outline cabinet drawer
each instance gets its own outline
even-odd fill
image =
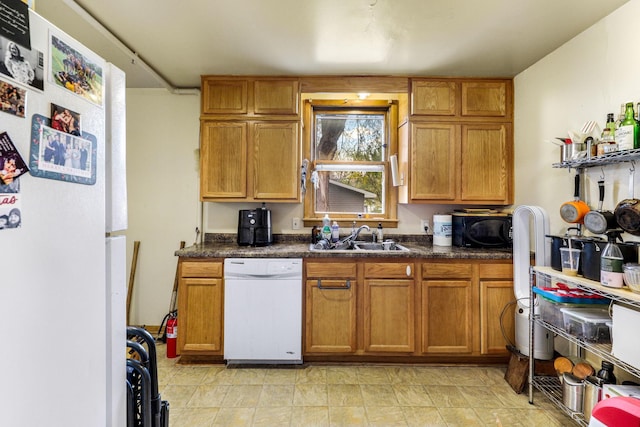
[[[222,273],[223,265],[221,262],[194,262],[188,261],[181,263],[181,277],[205,277],[209,278],[222,277]]]
[[[306,264],[306,278],[356,278],[356,263],[323,263],[311,262]]]
[[[513,278],[513,266],[510,262],[509,264],[481,264],[479,267],[479,272],[480,278],[490,278],[509,279]]]
[[[472,264],[446,263],[423,263],[422,268],[423,274],[423,278],[469,278],[472,274]]]
[[[414,278],[414,263],[365,263],[364,270],[365,278]]]

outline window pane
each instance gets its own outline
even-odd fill
[[[320,113],[316,116],[315,135],[315,158],[319,160],[331,160],[344,162],[359,161],[383,161],[385,143],[384,114],[324,114]]]
[[[384,214],[384,200],[383,187],[384,173],[379,171],[332,170],[334,171],[318,171],[319,185],[316,191],[316,203],[315,212],[320,213],[330,212],[337,213],[367,213]]]

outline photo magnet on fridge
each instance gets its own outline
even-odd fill
[[[11,185],[16,181],[18,177],[30,170],[29,169],[12,142],[7,132],[2,132],[0,135],[0,180],[3,185]]]

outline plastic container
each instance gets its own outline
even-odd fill
[[[567,333],[589,342],[598,343],[610,343],[611,341],[609,329],[606,322],[612,321],[607,309],[595,308],[560,308],[563,315],[564,328]]]
[[[578,295],[582,296],[583,292],[579,290],[572,289],[568,291],[562,291],[564,294],[560,293],[561,291],[557,289],[551,290],[534,287],[533,290],[538,296],[536,299],[539,307],[539,313],[542,320],[560,329],[564,329],[564,319],[561,308],[593,308],[594,306],[608,306],[610,300],[600,296],[589,294],[585,292],[583,297],[579,297]]]
[[[580,261],[581,249],[577,248],[560,248],[561,258],[561,270],[563,274],[571,276],[577,276],[579,263]]]
[[[633,292],[640,293],[640,264],[634,263],[623,264],[624,282]]]

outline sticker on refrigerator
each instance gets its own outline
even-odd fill
[[[23,173],[25,173],[29,170],[24,160],[17,150],[6,131],[5,132],[0,133],[0,184],[11,187]]]
[[[7,229],[17,228],[21,226],[21,196],[17,193],[0,193],[0,231]]]
[[[104,61],[91,55],[90,51],[82,52],[79,48],[75,48],[51,32],[50,36],[49,81],[56,85],[69,91],[101,107],[103,106],[103,67]]]
[[[82,138],[50,127],[50,119],[40,115],[34,114],[32,118],[31,149],[29,160],[30,174],[36,177],[58,180],[87,185],[93,185],[96,181],[97,141],[95,136],[86,132],[82,132]]]
[[[26,112],[26,107],[27,91],[8,82],[0,80],[0,111],[20,117],[24,119]]]
[[[10,78],[23,85],[42,91],[44,87],[44,57],[43,53],[35,49],[28,49],[21,46],[8,38],[0,36],[0,53],[4,59],[0,64],[0,73]]]

